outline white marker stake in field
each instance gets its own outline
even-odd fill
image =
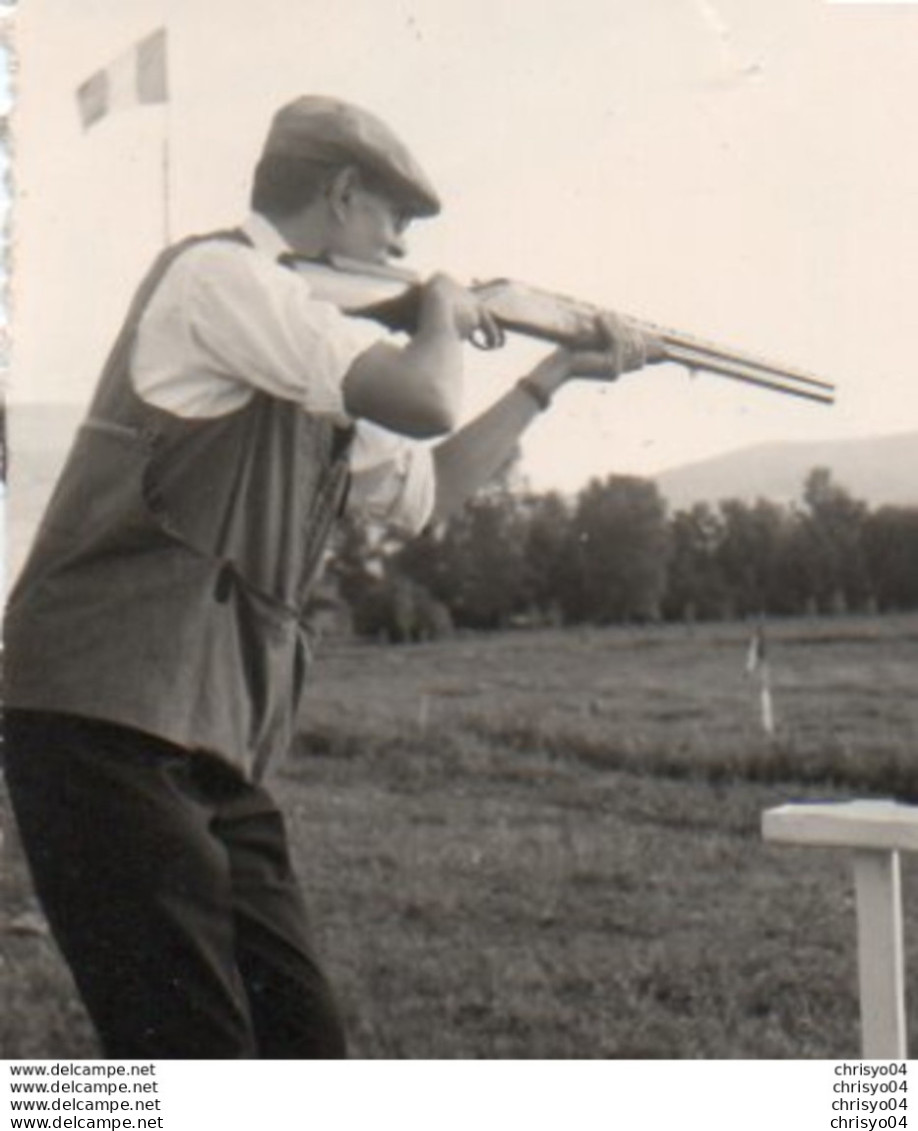
[[[749,676],[758,678],[762,729],[769,737],[773,737],[775,732],[775,720],[771,684],[771,675],[767,652],[764,627],[760,626],[753,632],[747,654],[746,669]]]
[[[846,847],[853,852],[858,928],[858,954],[863,1054],[864,1058],[905,1059],[907,1054],[899,851],[918,852],[918,808],[889,801],[856,801],[843,803],[793,804],[766,811],[763,816],[763,835],[766,840],[803,845]]]

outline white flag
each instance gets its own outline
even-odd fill
[[[87,129],[110,113],[140,105],[168,102],[167,49],[166,28],[160,28],[137,43],[106,66],[89,77],[76,91],[77,104],[83,128]]]

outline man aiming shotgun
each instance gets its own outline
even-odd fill
[[[493,344],[499,327],[484,301],[441,274],[420,285],[416,321],[405,343],[319,298],[294,268],[298,260],[346,259],[379,266],[404,254],[408,223],[441,207],[429,180],[400,140],[374,115],[330,98],[303,97],[278,111],[253,178],[251,213],[239,228],[187,240],[163,252],[139,287],[9,603],[6,625],[5,767],[11,798],[39,896],[108,1056],[141,1058],[334,1057],[345,1053],[345,1039],[330,989],[311,946],[304,907],[291,870],[282,819],[263,782],[290,742],[311,656],[303,613],[331,529],[344,507],[413,532],[454,509],[502,466],[524,430],[566,381],[581,376],[611,380],[665,354],[657,337],[609,314],[596,317],[593,349],[558,347],[480,416],[458,430],[465,342],[474,334]]]

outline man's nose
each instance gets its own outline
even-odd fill
[[[395,234],[388,240],[388,253],[390,257],[400,259],[405,257],[407,250],[407,246],[404,236],[400,234]]]

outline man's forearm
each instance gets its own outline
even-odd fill
[[[424,289],[417,330],[402,348],[381,342],[357,359],[344,381],[345,404],[351,416],[366,418],[395,432],[417,438],[430,438],[452,431],[460,415],[463,390],[463,342],[475,325],[474,315],[475,305],[468,295],[445,277],[439,277]]]
[[[470,497],[492,480],[513,454],[520,437],[547,403],[564,379],[561,373],[543,365],[511,389],[485,411],[436,447],[433,454],[436,477],[436,495],[433,520],[440,521],[450,516]]]
[[[463,384],[462,345],[458,338],[421,332],[402,348],[379,342],[355,361],[343,383],[346,410],[352,417],[366,419],[399,434],[417,438],[432,438],[448,432],[455,427],[460,412]]]

